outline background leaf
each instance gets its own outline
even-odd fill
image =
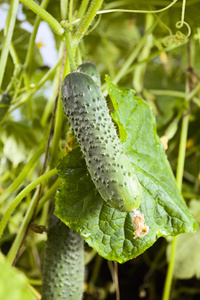
[[[25,121],[27,122],[22,121],[16,122],[10,120],[5,122],[1,131],[1,139],[4,144],[3,150],[5,157],[9,159],[13,163],[14,167],[17,167],[19,163],[26,159],[29,152],[37,146],[41,140],[43,136],[43,131],[42,133],[41,127],[36,124],[35,125],[30,121]],[[34,125],[34,130],[32,129]]]

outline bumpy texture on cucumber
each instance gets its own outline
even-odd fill
[[[94,64],[90,63],[86,62],[88,63],[84,63],[80,65],[79,66],[77,70],[81,72],[86,74],[93,79],[98,86],[102,85],[101,84],[100,74],[97,68]]]
[[[118,137],[113,123],[108,110],[106,102],[97,84],[86,74],[79,72],[74,72],[67,75],[64,80],[62,86],[62,99],[65,112],[79,142],[86,161],[87,166],[92,179],[101,196],[110,206],[122,211],[128,212],[134,210],[139,206],[141,199],[141,187],[126,155],[125,155],[123,147]]]
[[[42,296],[42,300],[81,300],[83,292],[84,272],[84,260],[83,239],[75,232],[69,228],[63,223],[54,215],[52,215],[49,228],[45,259],[43,269]]]

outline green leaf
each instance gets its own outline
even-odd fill
[[[3,128],[1,130],[1,139],[4,145],[3,150],[5,157],[9,159],[13,163],[14,167],[17,167],[19,163],[20,163],[26,159],[31,150],[38,146],[43,136],[42,128],[37,124],[34,125],[34,131],[33,128],[33,123],[30,121],[22,121],[16,122],[9,120],[3,124]]]
[[[3,256],[1,253],[0,258],[0,270],[1,268],[0,277],[0,299],[8,300],[12,299],[13,300],[35,300],[36,298],[32,292],[28,289],[28,285],[27,278],[20,272],[14,268],[11,268],[11,267],[8,263],[4,262]]]
[[[182,234],[177,237],[177,244],[175,260],[174,271],[174,277],[178,279],[189,279],[195,276],[200,279],[200,227],[194,232]],[[199,200],[192,199],[190,203],[190,210],[194,215],[196,220],[200,225],[200,204]],[[171,247],[171,242],[167,249],[167,256],[168,260],[170,259]]]
[[[87,242],[92,247],[102,256],[110,260],[115,260],[122,263],[139,255],[152,245],[160,236],[176,235],[180,233],[193,231],[196,227],[196,223],[187,208],[181,196],[178,191],[174,177],[168,162],[162,145],[156,133],[155,119],[151,110],[147,103],[135,96],[132,90],[126,89],[122,90],[114,86],[107,77],[107,81],[109,88],[109,94],[117,110],[113,113],[113,117],[126,134],[124,145],[125,150],[132,164],[136,174],[142,186],[143,192],[143,200],[138,210],[144,214],[146,224],[149,226],[149,233],[144,237],[134,239],[135,226],[132,226],[133,222],[133,217],[132,213],[128,213],[120,212],[108,206],[98,193],[87,171],[84,160],[81,156],[79,148],[77,148],[67,155],[59,165],[58,170],[59,176],[63,179],[63,183],[56,196],[56,209],[55,214],[67,225],[79,233]]]

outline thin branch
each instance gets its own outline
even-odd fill
[[[114,263],[114,271],[115,269],[114,276],[115,281],[116,293],[116,300],[120,300],[120,292],[119,285],[118,270],[118,264],[115,260]]]

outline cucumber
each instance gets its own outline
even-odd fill
[[[86,74],[93,79],[98,86],[102,85],[101,84],[100,74],[97,68],[94,64],[90,63],[86,62],[88,63],[84,63],[80,65],[79,66],[77,70],[81,72]]]
[[[99,88],[92,78],[86,74],[79,72],[72,72],[66,76],[63,82],[61,96],[65,113],[73,130],[77,138],[86,161],[87,167],[93,181],[102,198],[112,207],[120,211],[129,212],[137,208],[141,201],[142,191],[139,183],[121,144],[107,107],[106,102]]]
[[[47,244],[44,263],[43,267],[42,294],[42,300],[82,300],[84,277],[84,255],[83,240],[80,235],[75,232],[69,228],[63,223],[54,215],[52,215],[49,228]]]
[[[11,100],[11,98],[9,94],[0,94],[0,122],[2,121],[4,116],[8,110]]]

